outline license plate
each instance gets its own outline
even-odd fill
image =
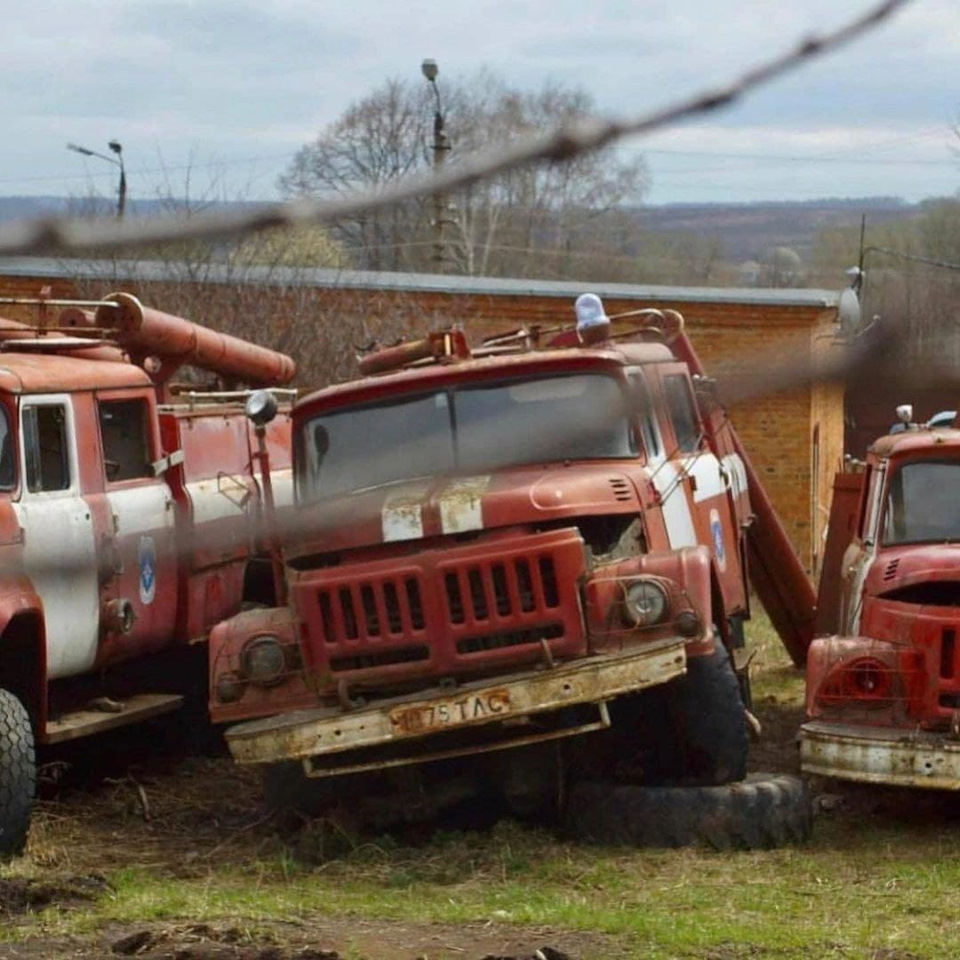
[[[495,689],[432,702],[428,704],[395,708],[389,715],[395,733],[402,736],[411,735],[474,723],[479,723],[497,719],[511,712],[510,695],[507,689]]]

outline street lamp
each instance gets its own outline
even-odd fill
[[[421,66],[421,72],[433,89],[435,100],[435,107],[433,133],[433,169],[436,176],[440,175],[445,159],[445,153],[451,148],[444,131],[444,120],[437,79],[439,68],[435,59],[423,59]],[[438,190],[434,195],[434,250],[433,257],[439,272],[445,272],[446,264],[444,237],[444,230],[446,219],[446,194]]]
[[[108,142],[108,148],[117,157],[113,157],[70,142],[66,145],[68,149],[85,156],[96,157],[117,166],[120,172],[118,191],[117,218],[122,220],[125,210],[127,185],[122,153],[122,144],[115,139]]]

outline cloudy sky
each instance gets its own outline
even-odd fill
[[[531,91],[551,80],[586,89],[604,115],[635,115],[735,77],[744,68],[791,46],[809,32],[834,27],[870,6],[868,0],[414,0],[34,0],[4,12],[3,37],[4,96],[0,100],[0,123],[5,132],[0,160],[0,195],[81,195],[93,189],[108,194],[115,184],[114,168],[65,150],[69,140],[107,153],[107,140],[122,140],[132,197],[153,198],[164,178],[178,187],[188,169],[196,191],[218,178],[232,194],[260,200],[276,196],[276,179],[298,147],[389,76],[420,82],[420,59],[433,56],[440,64],[440,82],[463,79],[484,67]],[[842,51],[815,61],[717,115],[626,145],[645,154],[651,175],[648,203],[804,199],[831,196],[893,195],[912,201],[960,189],[960,141],[950,129],[960,118],[960,4],[955,0],[914,0],[894,18]]]

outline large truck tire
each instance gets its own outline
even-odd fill
[[[571,744],[567,751],[568,769],[573,780],[600,780],[648,786],[712,786],[741,780],[746,776],[748,747],[748,725],[739,685],[726,649],[720,642],[711,656],[689,659],[685,676],[615,700],[610,703],[611,728]]]
[[[573,838],[602,844],[669,848],[702,845],[719,850],[769,849],[808,840],[812,825],[812,802],[806,784],[796,776],[755,773],[740,783],[705,787],[647,787],[592,781],[576,782],[569,791],[564,817],[565,832]]]
[[[739,684],[728,651],[718,639],[714,653],[709,656],[692,658],[688,661],[686,674],[668,694],[670,702],[669,714],[678,753],[678,764],[668,764],[677,779],[691,785],[719,785],[742,780],[747,774],[748,730],[744,705]]]
[[[0,689],[0,860],[9,859],[22,853],[26,843],[36,786],[36,771],[33,735],[29,715],[19,699],[6,690]]]

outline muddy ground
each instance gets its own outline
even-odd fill
[[[13,936],[0,944],[0,960],[48,957],[90,958],[131,956],[156,960],[353,960],[357,957],[433,958],[439,956],[478,960],[496,958],[556,960],[623,956],[622,947],[602,935],[489,923],[457,926],[315,916],[295,923],[259,923],[256,932],[228,923],[206,924],[147,922],[111,926],[84,936],[40,938],[28,919],[38,910],[52,905],[71,912],[110,892],[108,877],[126,867],[144,868],[169,877],[197,878],[221,866],[238,865],[291,849],[296,856],[296,839],[281,833],[263,807],[258,774],[235,766],[210,737],[188,737],[182,728],[152,724],[135,732],[74,746],[68,751],[43,755],[41,796],[30,841],[27,871],[0,876],[0,922]],[[764,727],[763,740],[751,748],[753,770],[796,772],[795,734],[801,719],[800,706],[770,699],[754,707]],[[815,785],[826,816],[857,816],[856,804],[878,804],[877,795],[845,791],[835,785]]]

